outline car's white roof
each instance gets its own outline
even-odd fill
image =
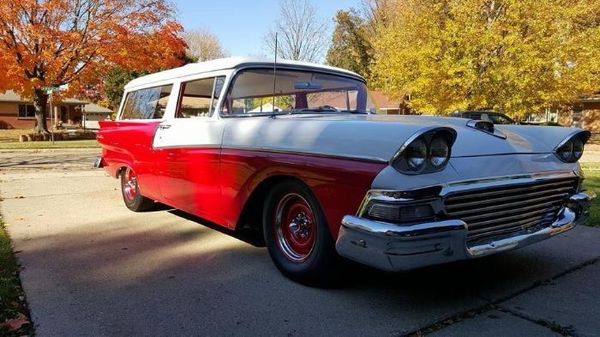
[[[234,69],[246,65],[273,65],[273,61],[265,58],[247,57],[228,57],[204,62],[192,63],[176,68],[151,74],[137,78],[129,82],[124,88],[127,89],[138,87],[165,80],[177,78],[185,76],[221,70]],[[307,67],[342,73],[355,77],[362,78],[361,76],[353,72],[340,68],[305,62],[295,61],[282,59],[278,59],[277,64],[283,66]]]

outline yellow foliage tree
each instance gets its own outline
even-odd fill
[[[600,90],[600,0],[554,0],[538,1],[504,0],[397,0],[388,2],[388,24],[379,28],[373,45],[375,52],[372,73],[372,81],[393,97],[400,97],[408,92],[411,96],[411,105],[419,111],[440,114],[455,110],[484,108],[500,110],[517,117],[549,107],[567,104],[580,96]]]

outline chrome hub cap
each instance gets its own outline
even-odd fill
[[[133,202],[135,199],[137,195],[137,178],[135,174],[131,169],[127,169],[125,173],[124,173],[126,178],[124,182],[122,187],[125,198],[128,202]]]
[[[283,195],[276,208],[274,216],[274,230],[276,239],[276,243],[281,252],[291,261],[296,262],[301,262],[307,259],[313,251],[316,240],[316,226],[313,212],[307,201],[301,195],[294,193]]]

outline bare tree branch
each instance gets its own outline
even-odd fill
[[[329,43],[329,23],[320,17],[315,7],[307,0],[280,0],[280,14],[277,22],[274,27],[265,35],[265,44],[270,54],[274,54],[275,50],[275,34],[279,32],[278,55],[282,58],[294,60],[298,60],[310,62],[323,62],[324,53]]]
[[[183,37],[188,46],[187,53],[194,58],[201,62],[204,61],[220,58],[227,56],[227,52],[223,49],[217,36],[209,30],[202,28],[199,28],[184,32]]]

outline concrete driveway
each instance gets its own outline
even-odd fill
[[[23,268],[21,276],[38,336],[307,336],[328,335],[351,336],[399,336],[416,333],[438,336],[548,336],[557,335],[592,336],[600,334],[600,229],[581,226],[561,236],[521,250],[487,258],[400,274],[389,274],[356,267],[347,273],[347,284],[337,289],[313,289],[291,282],[278,273],[265,250],[203,225],[201,220],[190,220],[181,213],[166,209],[141,214],[128,211],[122,203],[117,181],[90,167],[98,150],[66,151],[0,152],[1,210],[13,240],[18,259]]]

